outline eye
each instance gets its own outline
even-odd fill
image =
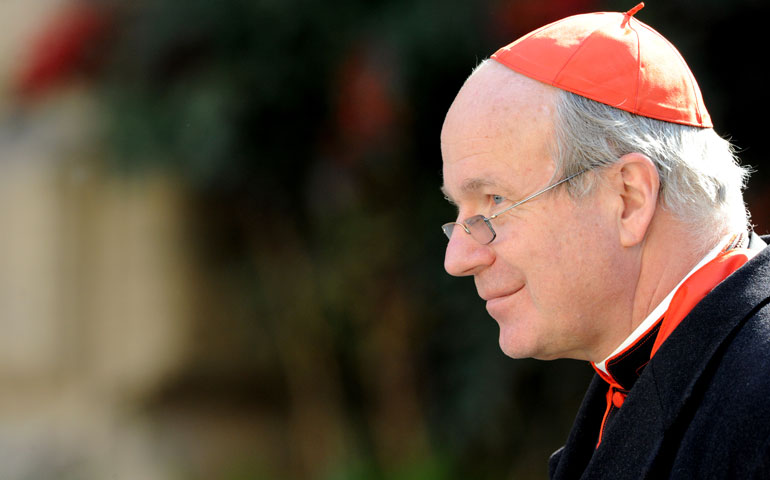
[[[505,197],[498,195],[492,195],[492,200],[495,205],[499,205],[505,201],[506,200]]]

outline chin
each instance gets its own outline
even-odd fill
[[[527,346],[522,344],[520,336],[514,336],[510,339],[511,335],[504,335],[502,331],[500,332],[499,343],[500,348],[506,356],[515,359],[536,358],[537,351],[530,346]]]
[[[523,359],[530,358],[547,361],[562,358],[568,358],[556,352],[547,350],[543,344],[538,344],[536,338],[528,338],[523,335],[512,332],[504,333],[501,329],[499,340],[499,344],[500,348],[505,355],[514,359]]]

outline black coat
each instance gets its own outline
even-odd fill
[[[664,343],[637,380],[611,424],[605,430],[601,444],[596,448],[599,429],[606,406],[607,384],[596,375],[591,383],[565,446],[553,454],[549,463],[550,478],[554,480],[571,479],[725,479],[770,478],[770,305],[770,246],[722,282],[696,306]]]

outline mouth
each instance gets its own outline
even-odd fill
[[[486,306],[491,315],[495,309],[501,304],[512,297],[522,289],[525,285],[521,285],[513,290],[508,291],[489,295],[482,295],[482,299],[486,300]]]

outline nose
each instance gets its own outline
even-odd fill
[[[489,245],[482,245],[475,240],[461,228],[459,226],[454,229],[446,249],[444,265],[445,269],[450,275],[457,276],[466,276],[475,274],[492,264],[494,260],[494,253],[492,249]]]

